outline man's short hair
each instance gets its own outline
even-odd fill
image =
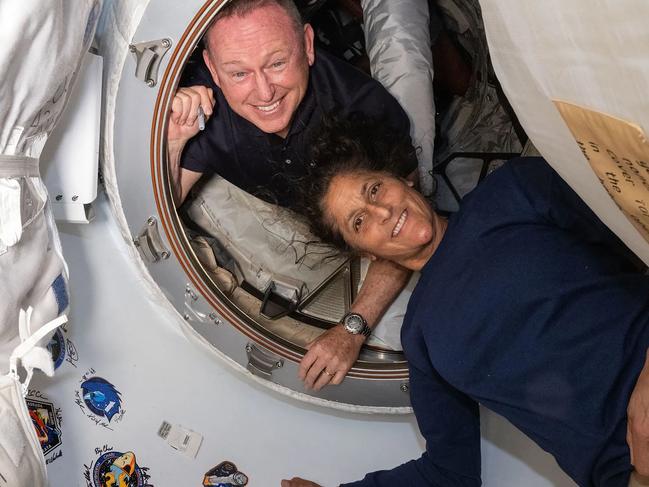
[[[283,9],[288,14],[291,19],[297,34],[301,37],[304,24],[300,13],[293,0],[231,0],[223,6],[211,21],[206,31],[207,32],[213,27],[218,20],[234,16],[244,17],[254,10],[269,5],[276,5]]]

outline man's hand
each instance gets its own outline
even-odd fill
[[[302,360],[299,367],[299,376],[304,382],[306,388],[312,388],[317,391],[328,384],[338,385],[342,382],[345,376],[356,360],[365,339],[363,335],[353,335],[346,331],[343,326],[339,325],[328,330],[306,347],[310,349]],[[411,272],[389,261],[378,260],[371,263],[360,291],[350,310],[358,313],[366,319],[370,328],[374,326],[394,299],[401,291],[409,279]]]
[[[172,103],[167,134],[168,144],[173,145],[184,144],[191,138],[197,134],[199,130],[198,115],[200,106],[203,110],[206,120],[212,115],[215,102],[212,89],[199,85],[196,86],[179,88],[174,97]]]
[[[627,410],[628,419],[627,428],[627,442],[630,449],[631,463],[634,467],[637,473],[642,476],[649,476],[649,352],[648,350],[646,360],[630,398]]]
[[[287,479],[281,481],[281,487],[321,487],[320,485],[315,483],[298,477],[295,477],[290,480],[285,480]]]
[[[317,391],[328,384],[340,384],[356,360],[365,339],[364,335],[353,335],[346,331],[340,324],[325,332],[307,346],[309,350],[300,363],[298,374],[300,379],[303,380],[306,388],[312,388]]]
[[[198,116],[200,106],[207,120],[212,115],[214,103],[213,93],[211,89],[203,86],[180,88],[176,93],[173,100],[169,120],[167,134],[167,152],[169,169],[175,203],[178,207],[182,203],[192,186],[200,179],[201,173],[187,170],[180,166],[181,156],[186,142],[198,133],[199,129]]]

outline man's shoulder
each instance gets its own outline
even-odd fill
[[[185,87],[199,85],[206,86],[212,88],[216,87],[209,71],[202,59],[190,59],[186,65],[183,71],[179,85]]]
[[[316,53],[316,60],[312,68],[311,74],[313,86],[318,95],[328,95],[336,101],[352,101],[360,95],[372,93],[378,96],[391,96],[379,82],[359,69],[319,48]]]

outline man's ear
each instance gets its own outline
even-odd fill
[[[212,62],[208,49],[203,49],[203,59],[205,64],[210,72],[211,75],[215,84],[220,88],[220,81],[217,72],[213,63]]]
[[[314,38],[314,34],[313,27],[308,23],[304,25],[304,45],[308,63],[311,67],[315,61]]]
[[[373,254],[365,252],[363,252],[362,255],[362,257],[368,258],[369,260],[374,261],[378,260],[377,256],[376,256]]]

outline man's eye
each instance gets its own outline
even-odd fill
[[[272,63],[271,67],[277,69],[283,67],[286,63],[286,62],[282,60],[283,61],[277,61],[273,63]]]
[[[245,77],[246,73],[244,72],[235,72],[231,74],[232,78],[236,79],[234,80],[242,79]]]
[[[361,216],[354,218],[353,227],[356,232],[358,232],[359,231],[363,222],[363,218]]]

